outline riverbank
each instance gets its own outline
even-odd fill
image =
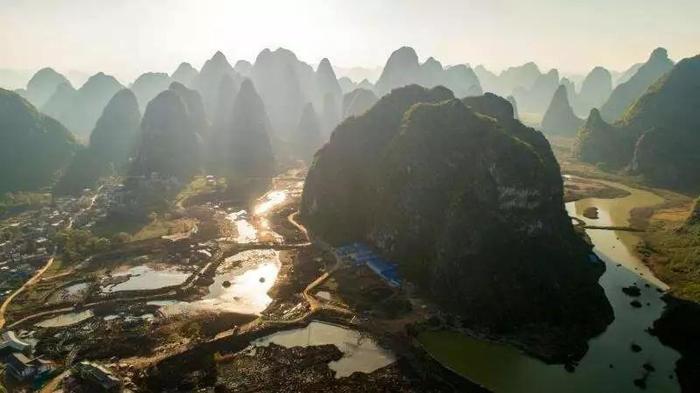
[[[700,224],[687,222],[693,210],[695,195],[688,195],[668,190],[651,188],[640,182],[641,179],[605,172],[598,168],[575,160],[570,153],[570,140],[553,140],[552,144],[563,171],[569,173],[594,179],[614,180],[626,185],[648,190],[661,197],[662,201],[652,206],[633,209],[630,213],[630,225],[644,230],[638,234],[640,240],[633,251],[653,273],[660,280],[669,286],[669,292],[663,296],[665,307],[662,315],[654,323],[654,328],[650,331],[665,344],[680,352],[682,356],[676,363],[675,371],[683,392],[693,392],[700,391],[700,378],[697,372],[700,367],[700,350],[697,346],[697,332],[700,328]]]

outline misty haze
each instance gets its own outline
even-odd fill
[[[700,2],[687,0],[673,2],[516,0],[355,1],[327,0],[194,1],[0,0],[0,366],[0,392],[464,392],[475,393],[700,392]]]

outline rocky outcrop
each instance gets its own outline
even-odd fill
[[[520,66],[510,67],[497,75],[487,69],[482,65],[477,66],[474,70],[480,81],[484,91],[493,93],[502,96],[507,96],[512,95],[515,90],[527,91],[531,89],[537,79],[542,75],[537,65],[533,61]]]
[[[615,128],[603,120],[598,109],[593,108],[591,111],[585,123],[579,130],[573,148],[573,155],[578,159],[585,162],[594,163],[606,163],[608,166],[617,167],[624,165],[626,161],[625,156],[629,156],[629,148],[625,149],[626,145]]]
[[[156,173],[161,177],[166,178],[174,177],[181,181],[186,181],[200,169],[199,155],[200,150],[198,134],[195,132],[192,119],[184,101],[176,91],[170,89],[161,93],[148,104],[141,123],[141,140],[139,144],[137,157],[134,161],[131,170],[131,174],[149,177]]]
[[[249,61],[245,60],[238,60],[234,66],[234,70],[243,77],[249,77],[252,71],[253,66]]]
[[[338,83],[341,88],[341,91],[345,94],[349,93],[356,89],[357,88],[357,84],[347,77],[342,77],[338,79]]]
[[[171,79],[175,82],[181,83],[185,86],[191,86],[192,82],[196,79],[198,75],[198,71],[189,63],[183,61],[178,67],[172,75]]]
[[[236,86],[240,84],[242,79],[234,70],[223,53],[217,52],[212,58],[206,61],[199,74],[196,79],[192,82],[192,87],[199,92],[208,118],[212,121],[217,111],[219,95],[219,88],[224,77],[227,76],[231,78]]]
[[[315,107],[321,108],[323,97],[316,97],[314,92],[316,91],[314,83],[316,79],[315,72],[308,64],[300,62],[294,53],[286,49],[280,48],[274,51],[267,49],[263,50],[257,57],[251,72],[251,78],[255,87],[263,101],[268,114],[273,132],[282,138],[287,138],[296,129],[304,104],[310,101],[314,103]]]
[[[641,175],[650,182],[657,185],[679,189],[691,189],[700,183],[700,157],[697,153],[700,149],[700,118],[696,113],[700,103],[700,55],[681,61],[666,75],[651,86],[627,111],[624,117],[613,126],[606,126],[597,121],[600,128],[605,128],[607,132],[592,132],[588,128],[578,137],[576,154],[583,160],[594,163],[603,163],[614,168],[628,168],[632,173]],[[608,148],[598,153],[592,153],[604,146],[612,144],[612,148]]]
[[[307,177],[301,207],[302,218],[312,232],[335,244],[361,240],[371,244],[387,257],[398,262],[402,273],[447,310],[459,315],[467,326],[496,335],[511,337],[528,350],[550,360],[565,360],[569,355],[582,356],[589,338],[601,332],[612,319],[612,311],[597,280],[603,269],[602,262],[590,260],[590,248],[575,233],[563,206],[563,187],[558,165],[546,140],[541,133],[526,127],[513,118],[511,104],[493,95],[458,102],[449,90],[440,87],[429,90],[418,86],[409,86],[393,91],[362,116],[347,119],[334,132],[330,142],[319,151]]]
[[[615,88],[606,102],[600,109],[602,117],[608,122],[614,122],[620,119],[624,115],[626,111],[637,99],[641,97],[650,86],[665,74],[670,71],[673,66],[673,62],[668,57],[666,49],[662,48],[658,48],[652,52],[646,63],[644,63],[630,79]]]
[[[54,93],[59,85],[65,84],[70,85],[70,83],[66,77],[51,68],[43,68],[33,75],[27,84],[25,95],[25,98],[35,107],[40,108],[45,105],[48,100]]]
[[[375,85],[375,90],[378,96],[382,96],[388,93],[393,89],[421,82],[420,78],[421,72],[421,66],[417,55],[414,49],[409,47],[402,47],[392,53],[388,59],[384,67],[381,75]]]
[[[57,121],[52,118],[38,112],[34,106],[16,93],[0,89],[0,158],[0,196],[6,192],[23,191],[34,191],[52,184],[68,164],[79,147],[73,135]]]
[[[99,178],[106,175],[123,173],[130,158],[135,155],[141,117],[138,105],[137,99],[131,90],[125,89],[117,93],[108,103],[90,136],[89,145],[77,154],[65,174],[56,186],[55,191],[60,194],[78,194],[85,188],[93,187]]]
[[[74,103],[78,93],[77,92],[70,83],[62,83],[56,87],[55,91],[44,105],[40,109],[42,113],[54,118],[60,118],[73,108]]]
[[[179,95],[186,107],[194,132],[203,138],[207,137],[209,134],[209,122],[207,119],[203,101],[200,95],[196,90],[188,88],[178,82],[174,82],[169,86],[169,90],[173,91]]]
[[[294,154],[298,157],[310,163],[314,154],[321,145],[322,141],[320,122],[312,104],[308,103],[305,107],[299,122],[293,141]]]
[[[218,130],[214,137],[218,148],[215,153],[216,162],[212,170],[231,179],[252,178],[270,178],[274,173],[275,163],[269,137],[269,121],[264,105],[253,84],[249,79],[245,79],[241,85],[232,107],[225,128]]]
[[[377,96],[370,90],[358,88],[348,93],[343,96],[343,119],[353,116],[361,115],[371,108],[378,100]]]
[[[513,89],[513,95],[516,99],[519,105],[520,112],[526,112],[540,114],[545,112],[553,95],[560,84],[558,71],[552,68],[548,73],[538,76],[530,89],[521,87]]]
[[[238,91],[235,83],[231,77],[225,76],[221,81],[218,94],[217,107],[212,123],[215,133],[223,130],[230,125],[230,121],[229,117]]]
[[[322,135],[327,138],[339,123],[341,119],[340,104],[336,101],[336,97],[333,93],[329,93],[324,96],[323,105],[322,107],[323,109],[321,120],[322,131]]]
[[[550,104],[542,120],[542,130],[546,133],[551,135],[576,136],[578,129],[584,122],[575,115],[568,98],[567,89],[564,85],[560,85],[553,96]]]
[[[610,96],[612,89],[612,77],[609,71],[602,67],[595,67],[586,77],[582,83],[580,92],[575,103],[575,111],[583,115],[589,113],[592,108],[600,108]]]
[[[374,90],[379,97],[386,94],[393,89],[412,84],[416,84],[430,88],[437,86],[444,86],[450,89],[459,97],[478,95],[483,93],[478,78],[472,69],[463,64],[446,68],[438,61],[430,56],[423,64],[419,63],[418,57],[414,49],[409,47],[402,47],[391,54],[375,86]]]
[[[140,110],[144,110],[147,104],[161,92],[168,89],[172,81],[169,75],[165,73],[146,73],[141,75],[135,80],[130,89],[134,94],[138,101]]]
[[[328,94],[332,95],[336,101],[339,100],[342,95],[342,91],[334,71],[329,60],[325,57],[320,63],[316,71],[316,82],[319,96],[324,97]]]
[[[517,120],[519,118],[519,114],[518,109],[517,102],[513,96],[511,95],[512,96],[508,96],[507,99],[511,104],[513,109],[514,115],[514,116]]]
[[[100,72],[90,77],[85,84],[73,94],[68,93],[65,91],[57,90],[54,97],[49,100],[57,107],[67,108],[61,113],[56,114],[58,120],[68,128],[82,138],[87,139],[90,133],[94,128],[98,119],[101,115],[107,104],[114,95],[124,87],[112,76]]]

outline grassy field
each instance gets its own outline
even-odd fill
[[[693,301],[700,302],[700,225],[687,225],[686,223],[692,204],[689,202],[684,204],[679,204],[655,211],[649,220],[650,224],[644,236],[644,243],[640,248],[646,259],[658,276],[672,287],[672,291],[676,296]]]

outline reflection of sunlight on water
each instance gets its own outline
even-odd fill
[[[254,341],[252,346],[266,346],[272,343],[289,348],[297,346],[318,346],[331,344],[336,346],[343,353],[343,357],[337,361],[330,362],[328,367],[336,372],[336,378],[345,377],[357,372],[370,373],[395,361],[393,353],[380,347],[374,340],[369,337],[363,336],[357,331],[338,326],[316,321],[312,322],[304,328],[278,332]]]
[[[263,214],[285,201],[287,197],[287,190],[278,190],[267,193],[263,198],[263,201],[257,205],[254,209],[254,214],[259,215]]]
[[[112,292],[132,290],[152,290],[170,286],[178,285],[184,283],[192,273],[184,272],[172,267],[163,269],[154,269],[145,265],[131,267],[124,272],[113,274],[112,277],[130,276],[126,281],[116,284],[103,287],[103,292]]]
[[[276,281],[280,268],[279,253],[275,250],[268,249],[266,250],[252,250],[241,252],[226,259],[222,265],[217,269],[213,284],[209,285],[209,293],[202,299],[191,303],[172,301],[153,301],[148,304],[161,306],[161,311],[165,314],[175,314],[185,311],[207,310],[233,312],[244,314],[259,314],[271,303],[272,299],[267,293],[272,287]],[[231,284],[227,287],[223,286],[225,281]]]
[[[235,241],[239,243],[249,243],[257,241],[257,231],[255,227],[248,221],[248,214],[246,210],[242,210],[237,212],[231,213],[227,215],[227,219],[236,225],[237,235]]]

